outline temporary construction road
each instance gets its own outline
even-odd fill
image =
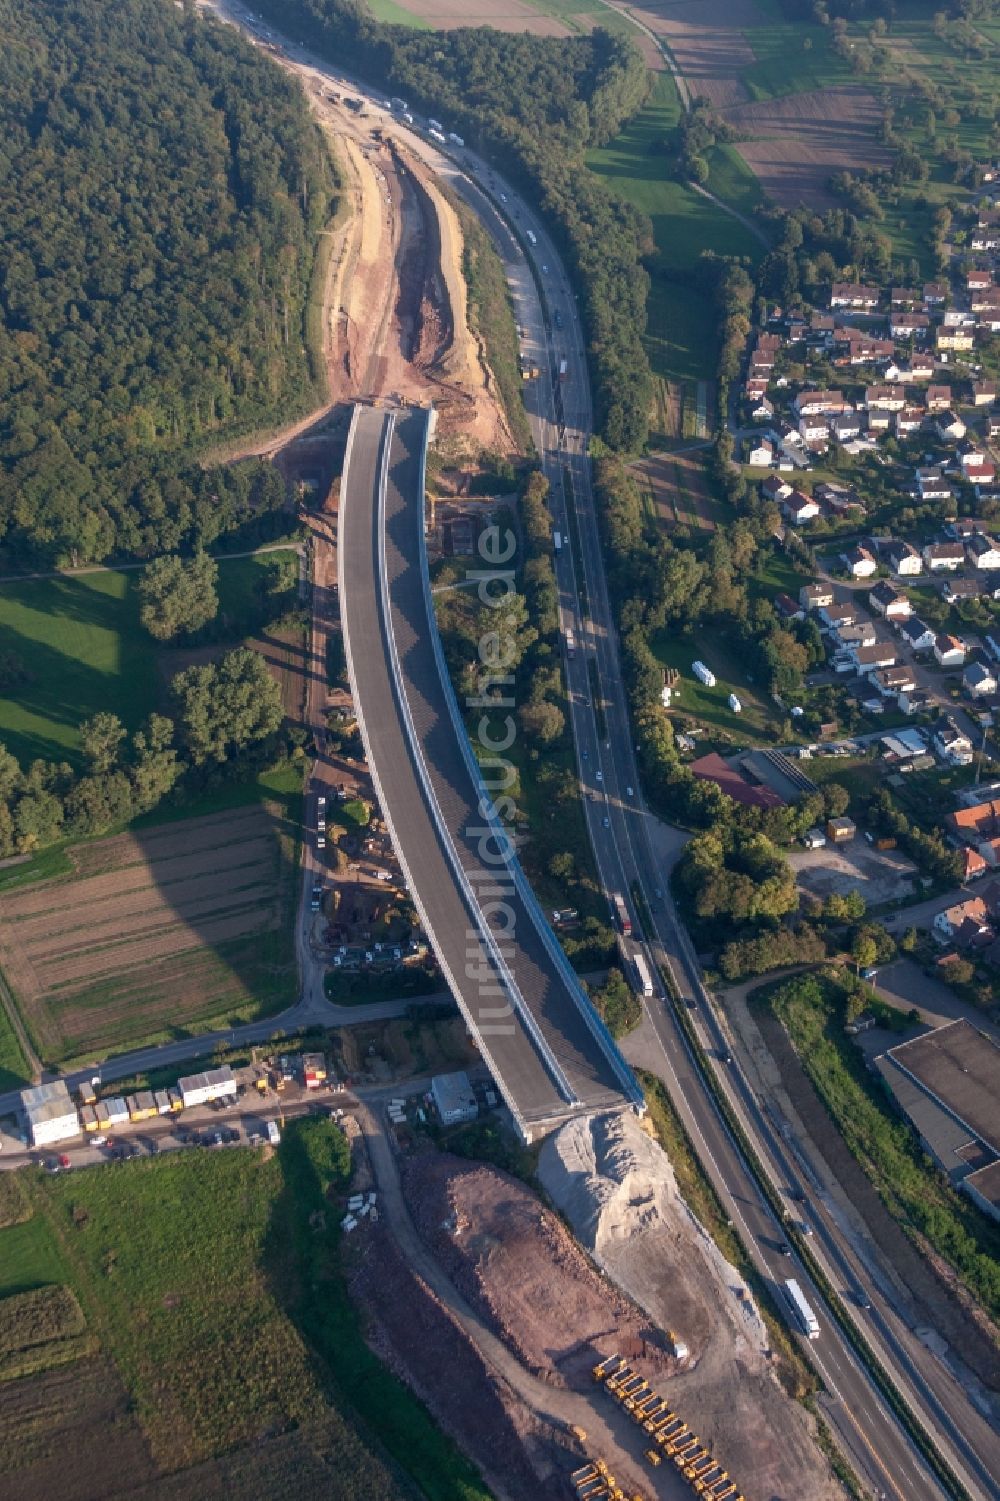
[[[642,1095],[540,911],[481,779],[448,679],[433,611],[424,545],[424,466],[431,413],[423,410],[395,411],[358,405],[352,421],[340,493],[338,548],[341,618],[354,702],[380,804],[415,902],[450,987],[526,1140],[531,1140],[574,1114],[640,1105]]]

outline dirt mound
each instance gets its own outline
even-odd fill
[[[643,1308],[658,1328],[672,1331],[689,1345],[690,1359],[667,1383],[672,1404],[735,1476],[748,1496],[803,1495],[814,1501],[830,1501],[842,1495],[814,1441],[812,1418],[786,1396],[771,1373],[766,1326],[742,1276],[727,1262],[680,1197],[668,1158],[633,1115],[586,1117],[568,1123],[544,1142],[539,1161],[539,1179],[580,1239],[616,1285]]]
[[[644,1355],[651,1373],[673,1367],[661,1336],[655,1333],[632,1304],[602,1279],[559,1221],[526,1186],[491,1167],[437,1154],[412,1158],[405,1168],[404,1190],[421,1234],[460,1291],[528,1368],[555,1386],[588,1386],[595,1351],[608,1355],[626,1347]]]

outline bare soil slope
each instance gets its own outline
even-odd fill
[[[813,1501],[836,1501],[843,1496],[814,1440],[812,1419],[781,1390],[769,1366],[766,1326],[742,1277],[723,1257],[679,1196],[669,1160],[633,1116],[583,1118],[565,1125],[544,1143],[539,1161],[540,1180],[583,1244],[616,1284],[640,1305],[658,1327],[675,1331],[690,1347],[690,1361],[670,1379],[669,1391],[676,1408],[717,1454],[748,1497],[807,1496]]]

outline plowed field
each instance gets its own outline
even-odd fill
[[[287,1001],[293,974],[291,909],[294,901],[294,836],[275,808],[259,805],[100,841],[74,852],[75,875],[0,898],[0,965],[15,991],[39,1051],[48,1062],[63,1061],[157,1037],[179,1035],[197,1023],[271,1009]]]

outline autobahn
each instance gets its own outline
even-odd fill
[[[372,775],[398,857],[449,986],[523,1134],[529,1141],[574,1114],[641,1105],[639,1089],[537,907],[474,761],[451,689],[434,618],[424,545],[424,470],[431,413],[423,410],[398,411],[358,405],[354,410],[341,485],[338,533],[340,610],[353,696]],[[501,574],[491,541],[476,572],[490,590]]]
[[[641,795],[604,574],[587,454],[591,425],[589,383],[576,307],[556,250],[535,212],[485,163],[466,150],[455,160],[413,132],[398,130],[409,146],[470,202],[491,229],[504,261],[518,320],[539,352],[543,371],[568,360],[560,425],[551,385],[539,380],[533,391],[533,429],[541,460],[550,480],[555,524],[566,528],[565,464],[572,478],[581,543],[581,571],[591,614],[582,619],[573,550],[565,547],[557,563],[563,625],[574,629],[581,648],[565,665],[586,817],[601,879],[608,892],[640,889],[651,914],[648,952],[690,1007],[701,1047],[725,1053],[728,1047],[685,931],[679,921],[649,835],[649,817]],[[873,1494],[921,1500],[946,1493],[881,1395],[807,1271],[794,1268],[821,1320],[822,1336],[806,1351],[826,1385],[825,1413],[840,1444]],[[788,1273],[775,1248],[786,1232],[764,1199],[752,1170],[715,1104],[708,1082],[666,995],[645,1006],[661,1052],[660,1070],[702,1164],[759,1271],[774,1286]],[[867,1346],[969,1496],[1000,1497],[993,1454],[996,1436],[957,1384],[872,1285],[870,1310],[863,1319],[851,1309]],[[717,1081],[774,1189],[801,1192],[802,1184],[743,1078],[734,1069],[716,1067]],[[815,1256],[845,1311],[863,1276],[836,1222],[817,1204]],[[301,65],[365,94],[376,113],[378,95],[303,49],[289,44],[288,54]],[[601,741],[590,697],[589,659],[597,671],[608,731]],[[532,229],[537,244],[517,250],[511,232]],[[552,328],[558,307],[564,329]]]

